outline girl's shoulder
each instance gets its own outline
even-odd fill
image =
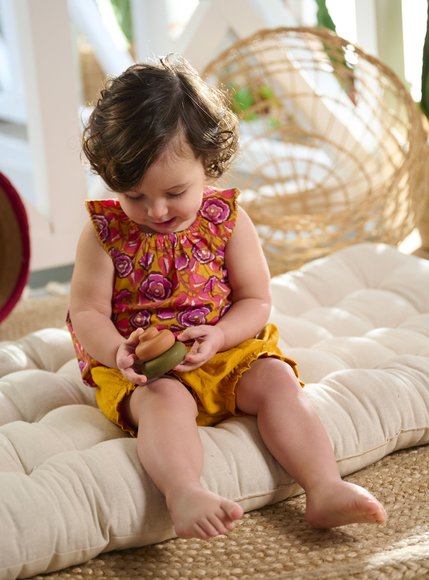
[[[234,188],[228,189],[220,189],[212,187],[207,187],[204,192],[201,207],[199,212],[201,217],[211,223],[218,226],[228,222],[230,225],[234,225],[237,218],[239,190]]]
[[[204,190],[203,195],[203,199],[214,198],[224,199],[227,203],[236,203],[240,192],[237,188],[231,188],[225,189],[217,188],[213,186],[207,186]]]
[[[117,199],[99,199],[95,200],[86,200],[85,205],[91,221],[99,240],[105,249],[109,250],[112,245],[118,246],[122,239],[123,244],[131,237],[135,237],[138,233],[137,228],[128,218],[122,209]]]
[[[118,200],[113,198],[108,198],[104,199],[86,200],[85,202],[85,206],[90,216],[97,215],[103,215],[107,218],[110,216],[117,216],[124,213],[120,205]]]

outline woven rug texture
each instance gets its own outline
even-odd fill
[[[0,325],[0,340],[16,340],[31,332],[50,327],[60,328],[65,326],[65,322],[69,299],[67,295],[44,295],[36,298],[24,298],[19,301],[14,309],[11,313]]]

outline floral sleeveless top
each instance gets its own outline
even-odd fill
[[[87,201],[86,206],[100,242],[113,261],[114,277],[112,300],[112,320],[121,335],[127,337],[137,328],[146,328],[153,324],[160,330],[166,328],[177,334],[188,326],[216,323],[230,307],[230,286],[224,261],[226,245],[236,224],[238,191],[234,189],[220,191],[212,188],[208,188],[204,191],[202,204],[195,220],[187,229],[174,233],[146,233],[122,211],[118,201],[113,199]],[[91,369],[96,366],[102,366],[83,349],[73,331],[72,322],[68,316],[67,323],[71,334],[84,381],[92,386]]]

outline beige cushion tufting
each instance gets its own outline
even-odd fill
[[[5,579],[30,576],[80,563],[104,551],[162,541],[175,535],[163,499],[140,466],[136,453],[136,442],[107,421],[94,405],[94,391],[82,384],[66,330],[48,329],[31,334],[19,341],[0,343],[0,554],[0,578]],[[331,439],[343,476],[357,470],[400,448],[429,443],[429,262],[402,254],[389,246],[365,244],[351,247],[273,280],[273,321],[279,326],[285,351],[299,362],[302,377],[307,383],[305,391],[317,407]],[[240,502],[247,511],[298,493],[299,489],[269,455],[257,433],[254,418],[234,418],[214,428],[200,428],[206,455],[204,481],[210,489]]]

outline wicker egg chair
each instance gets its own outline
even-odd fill
[[[240,154],[220,184],[241,188],[240,202],[254,222],[262,241],[272,275],[299,267],[303,263],[350,244],[373,240],[397,245],[411,232],[420,216],[429,190],[428,144],[421,114],[406,88],[390,69],[358,47],[324,29],[314,28],[278,28],[262,30],[247,38],[237,41],[207,66],[202,75],[210,82],[230,92],[231,105],[240,117]]]

